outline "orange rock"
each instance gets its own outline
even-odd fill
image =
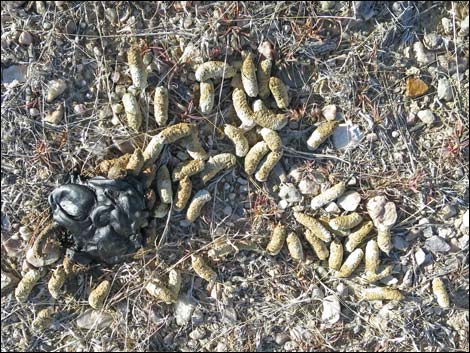
[[[406,81],[406,96],[413,98],[414,98],[418,97],[424,94],[428,91],[429,87],[425,82],[420,79],[418,79],[413,77],[409,77]]]

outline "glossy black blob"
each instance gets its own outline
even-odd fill
[[[146,226],[148,214],[145,208],[144,191],[142,184],[135,178],[131,177],[121,180],[110,180],[103,177],[97,177],[84,181],[79,180],[57,187],[49,196],[49,202],[51,206],[54,221],[66,228],[73,236],[73,246],[68,250],[69,254],[75,261],[88,262],[92,260],[113,264],[124,260],[127,255],[135,251],[143,245],[141,228]]]

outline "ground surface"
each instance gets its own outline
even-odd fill
[[[275,2],[42,2],[15,1],[2,5],[2,182],[2,283],[4,271],[20,276],[27,242],[5,242],[16,235],[25,215],[32,214],[32,227],[40,230],[48,213],[47,196],[68,171],[78,168],[83,174],[92,174],[98,161],[125,153],[130,141],[139,146],[157,132],[155,123],[149,118],[138,137],[130,133],[122,116],[114,115],[110,106],[118,101],[117,92],[129,85],[126,53],[131,44],[141,39],[148,49],[149,93],[158,83],[170,87],[170,122],[197,121],[204,147],[212,154],[234,150],[217,128],[230,121],[230,80],[216,86],[216,108],[205,118],[198,111],[192,62],[200,59],[239,60],[242,48],[258,53],[258,45],[268,40],[275,50],[276,72],[290,87],[290,124],[280,132],[286,149],[280,165],[267,183],[259,183],[245,175],[240,165],[213,180],[208,187],[214,196],[199,220],[188,228],[183,213],[175,213],[158,227],[158,247],[137,261],[81,273],[67,287],[68,297],[54,302],[46,290],[47,275],[33,291],[26,305],[17,303],[13,295],[2,295],[2,351],[37,350],[237,350],[380,350],[468,351],[468,281],[468,5],[462,2]],[[324,274],[306,245],[307,263],[296,264],[285,249],[275,257],[244,251],[213,264],[222,285],[219,293],[208,293],[205,282],[192,273],[187,256],[219,236],[267,242],[272,223],[277,219],[300,231],[292,221],[291,208],[280,209],[278,192],[281,179],[300,188],[318,188],[339,181],[349,181],[348,190],[358,191],[362,199],[358,211],[365,216],[367,199],[383,194],[397,206],[398,220],[393,228],[393,250],[383,261],[394,265],[393,273],[382,284],[401,288],[406,298],[398,302],[359,302],[354,294],[354,284]],[[316,121],[322,121],[321,108],[335,103],[341,123],[347,124],[360,141],[340,150],[330,139],[313,154],[304,145]],[[77,329],[76,320],[88,308],[87,295],[91,285],[106,275],[114,284],[105,309],[111,316],[103,330]],[[156,302],[143,288],[144,280],[154,273],[162,274],[176,263],[183,273],[182,295],[177,307]],[[29,329],[39,309],[53,305],[56,312],[51,326],[38,336]],[[434,277],[442,277],[452,300],[450,309],[439,308],[429,286]],[[341,317],[330,324],[322,322],[323,297],[333,295],[341,301]],[[405,94],[405,79],[411,76],[423,80],[430,88],[424,95],[412,99]],[[52,103],[46,103],[47,83],[53,79],[65,79],[68,89]],[[55,125],[42,122],[44,115],[62,104],[65,116]],[[186,155],[182,149],[170,148],[162,155],[171,167]],[[437,88],[444,77],[450,86],[451,97],[445,100]],[[418,111],[431,110],[435,120],[427,125]],[[311,197],[306,195],[297,203],[307,205]],[[186,306],[190,315],[176,320]],[[417,41],[426,44],[420,51]]]

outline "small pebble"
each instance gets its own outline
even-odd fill
[[[329,325],[333,325],[334,324],[340,320],[341,310],[341,306],[339,301],[336,295],[332,295],[325,297],[323,300],[323,309],[321,318],[323,322],[324,322]]]
[[[343,210],[348,211],[355,211],[359,205],[361,201],[361,197],[359,193],[355,191],[349,191],[351,192],[347,192],[338,198],[337,202],[338,204]]]
[[[432,125],[434,123],[435,119],[435,117],[432,111],[430,110],[422,110],[417,113],[418,118],[423,122],[428,125]]]
[[[325,211],[332,214],[339,214],[341,211],[337,204],[335,202],[331,202],[324,207]]]
[[[440,78],[438,82],[438,86],[437,91],[438,97],[440,100],[449,101],[453,100],[453,94],[451,85],[448,79],[446,78]]]
[[[322,113],[326,120],[331,121],[337,120],[336,119],[337,113],[337,109],[336,105],[332,104],[323,106]]]
[[[457,214],[457,210],[455,206],[450,204],[446,204],[441,210],[440,213],[443,219],[446,220],[456,215]]]
[[[436,235],[434,235],[426,240],[425,243],[426,247],[431,251],[437,253],[445,253],[449,252],[450,248],[450,246],[445,240],[440,237]]]
[[[21,33],[18,40],[19,44],[26,45],[28,45],[32,43],[33,39],[32,35],[28,32],[25,31]]]
[[[426,260],[426,255],[424,251],[420,248],[417,248],[419,249],[415,252],[414,256],[418,267],[423,264]]]

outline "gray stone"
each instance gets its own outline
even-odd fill
[[[431,251],[436,253],[437,252],[447,253],[450,249],[450,245],[445,242],[445,240],[440,237],[436,235],[434,235],[426,240],[425,242],[425,246]]]
[[[83,329],[90,330],[92,329],[97,330],[101,330],[108,327],[113,323],[113,319],[112,315],[108,312],[102,311],[96,311],[92,309],[88,309],[82,314],[77,318],[76,323],[78,327]]]
[[[13,81],[24,82],[26,81],[27,70],[28,66],[26,65],[11,65],[11,66],[1,70],[2,79],[2,83],[7,84],[13,82]]]
[[[29,45],[32,43],[33,39],[32,35],[28,32],[25,31],[21,33],[18,40],[19,44],[24,45]]]
[[[442,48],[443,46],[443,42],[442,37],[437,34],[433,32],[432,33],[428,33],[424,36],[423,40],[426,47],[431,50],[437,50]]]
[[[191,319],[194,309],[195,311],[195,306],[193,302],[186,296],[180,296],[174,306],[176,322],[179,326],[183,326],[189,323]]]
[[[469,15],[468,15],[461,21],[460,26],[460,30],[458,34],[463,37],[468,36],[469,32]]]
[[[453,100],[453,93],[451,85],[448,79],[446,78],[442,78],[438,80],[438,86],[437,91],[438,97],[440,100],[449,101]]]
[[[409,244],[408,243],[403,237],[399,236],[395,236],[392,238],[393,246],[394,248],[398,250],[403,251],[407,250]]]
[[[331,295],[326,297],[323,299],[323,309],[321,318],[323,322],[327,324],[328,325],[332,325],[339,321],[341,312],[341,307],[340,303],[338,299],[335,295]]]
[[[468,249],[469,245],[469,236],[470,235],[466,234],[462,236],[458,239],[458,244],[460,248],[460,249],[465,250],[463,249]]]
[[[445,239],[449,239],[455,237],[455,233],[453,228],[448,226],[438,226],[437,229],[437,233],[441,238]]]
[[[355,191],[349,191],[351,192],[347,192],[338,198],[337,202],[339,206],[343,209],[347,211],[355,211],[359,205],[361,201],[361,197],[359,193]]]
[[[194,340],[199,340],[205,337],[206,333],[205,329],[201,327],[198,327],[189,333],[189,337]]]
[[[361,139],[362,139],[363,135],[358,125],[340,124],[335,130],[332,136],[332,140],[334,145],[336,149],[342,149],[354,146],[358,144]]]
[[[457,214],[457,210],[455,206],[450,204],[447,204],[442,208],[440,212],[443,219],[446,220],[456,215]]]
[[[395,204],[393,202],[386,200],[388,199],[384,196],[379,195],[370,199],[367,204],[367,210],[369,215],[377,228],[381,228],[384,229],[389,228],[394,225],[398,217]]]
[[[284,345],[290,338],[290,336],[288,334],[284,333],[276,333],[274,339],[275,343],[279,345]]]

